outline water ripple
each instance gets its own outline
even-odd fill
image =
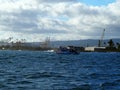
[[[58,55],[54,53],[43,52],[39,51],[12,51],[8,50],[8,51],[3,50],[5,51],[0,51],[0,90],[120,90],[120,53],[104,53],[82,52],[78,55]]]

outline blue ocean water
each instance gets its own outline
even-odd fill
[[[105,53],[101,52],[100,53],[96,52],[82,52],[78,55],[59,55],[55,53],[36,51],[13,51],[8,50],[4,51],[0,51],[0,90],[120,90],[120,53],[114,52]]]

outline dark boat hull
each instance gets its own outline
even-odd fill
[[[72,47],[69,46],[67,47],[61,47],[55,52],[58,54],[79,54],[78,50],[76,49],[74,48],[76,47],[70,46]]]
[[[79,52],[75,52],[65,51],[56,51],[57,54],[79,54]]]

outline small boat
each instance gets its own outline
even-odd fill
[[[79,54],[79,52],[74,48],[76,47],[72,47],[68,46],[69,47],[59,47],[59,49],[55,52],[58,54]]]

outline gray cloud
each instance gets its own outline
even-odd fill
[[[115,3],[109,4],[108,6],[100,7],[88,6],[84,4],[77,2],[74,0],[39,0],[39,4],[38,2],[37,4],[38,0],[35,1],[31,0],[31,2],[20,0],[22,1],[12,1],[8,0],[10,4],[10,7],[7,5],[9,5],[7,2],[7,4],[2,2],[1,4],[3,8],[0,9],[0,31],[5,32],[22,33],[24,36],[28,33],[30,35],[36,35],[37,38],[39,34],[41,34],[47,36],[47,35],[52,34],[58,39],[66,39],[93,38],[100,38],[101,33],[104,28],[106,29],[106,38],[117,37],[119,37],[120,38],[119,34],[120,24],[119,26],[120,20],[120,13],[119,8],[120,10],[120,2],[118,1]],[[68,2],[75,2],[73,3],[66,3]],[[57,2],[63,2],[61,3],[55,3]],[[15,6],[11,6],[12,4]],[[28,36],[26,36],[26,37],[30,37]],[[44,36],[40,37],[43,38],[43,37]],[[54,4],[52,3],[55,2]]]

